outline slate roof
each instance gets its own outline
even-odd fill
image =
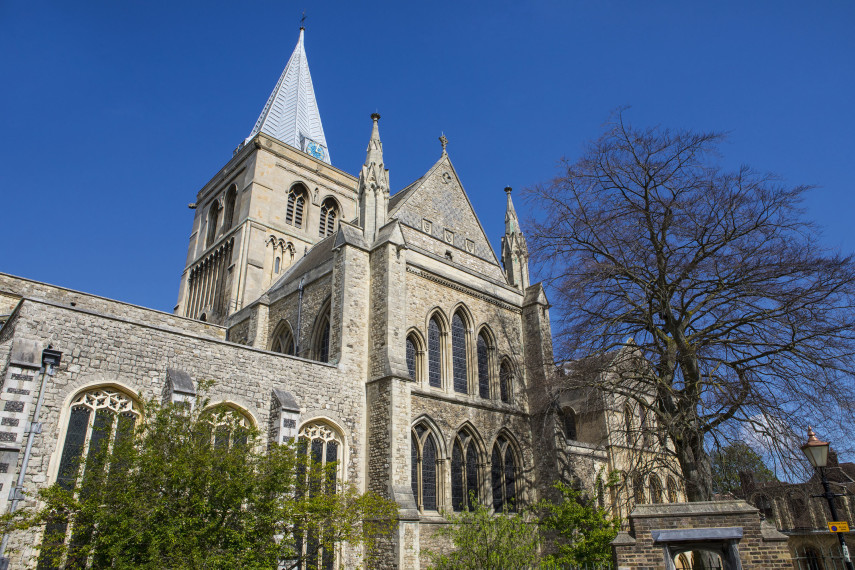
[[[322,145],[326,150],[323,161],[330,164],[329,151],[325,138],[304,47],[304,31],[301,27],[297,44],[273,91],[267,101],[247,141],[261,131],[303,152],[305,137]]]

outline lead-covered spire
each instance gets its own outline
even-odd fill
[[[528,255],[527,247],[511,197],[512,187],[506,187],[507,201],[505,220],[505,234],[502,238],[502,262],[508,283],[523,291],[529,286]]]
[[[379,113],[373,113],[371,116],[373,123],[371,136],[368,145],[366,159],[359,176],[358,185],[359,219],[360,224],[363,229],[366,241],[370,244],[375,239],[377,232],[386,222],[388,212],[389,192],[389,179],[388,170],[384,168],[382,144],[379,134]]]
[[[301,27],[298,42],[287,64],[247,140],[262,132],[282,142],[307,153],[329,164],[330,159],[308,65],[304,44],[304,28]]]

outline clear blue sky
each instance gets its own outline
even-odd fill
[[[502,232],[505,185],[519,189],[554,177],[560,157],[576,158],[585,141],[597,137],[612,109],[629,104],[632,123],[730,132],[724,160],[778,173],[788,184],[818,184],[807,213],[825,227],[825,242],[848,253],[855,250],[853,233],[855,144],[855,4],[851,2],[740,1],[692,2],[566,1],[542,2],[304,2],[247,0],[243,2],[84,1],[80,2],[0,2],[0,159],[2,166],[0,270],[170,312],[176,300],[193,214],[186,206],[249,132],[296,43],[301,10],[307,9],[306,48],[334,165],[354,174],[361,165],[370,131],[370,113],[379,110],[386,161],[395,191],[423,174],[440,155],[439,134],[449,136],[449,152],[495,248]]]

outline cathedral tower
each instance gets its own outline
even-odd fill
[[[198,193],[194,204],[195,214],[186,263],[174,313],[222,325],[229,315],[258,298],[297,260],[314,244],[334,233],[340,220],[356,218],[357,178],[332,166],[308,65],[304,44],[304,31],[301,27],[297,44],[249,136],[235,151],[231,159]]]

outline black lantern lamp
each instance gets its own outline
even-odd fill
[[[829,443],[819,440],[816,436],[811,427],[808,428],[808,441],[800,447],[803,452],[813,467],[818,469],[823,487],[825,493],[818,495],[811,495],[814,497],[824,497],[828,502],[829,508],[834,522],[840,521],[834,501],[836,497],[845,495],[837,494],[831,492],[825,469],[827,465],[829,447]],[[845,566],[847,570],[855,570],[842,532],[836,532],[840,544],[844,559]]]

